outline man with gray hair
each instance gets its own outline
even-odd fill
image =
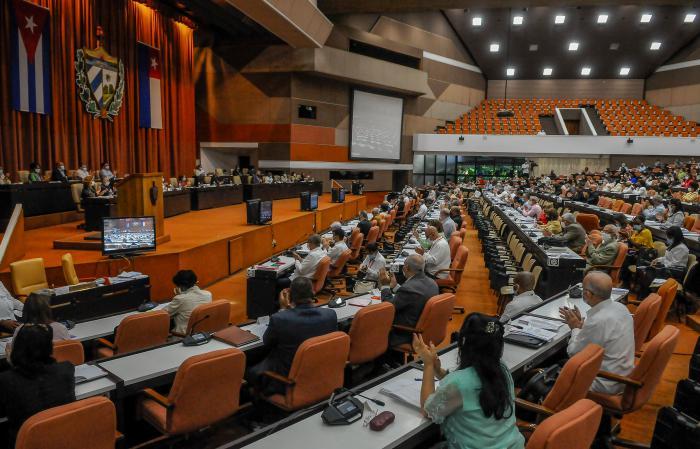
[[[394,274],[389,275],[385,269],[380,270],[379,277],[382,301],[391,302],[395,308],[394,324],[406,326],[414,328],[417,324],[426,303],[428,299],[439,294],[439,288],[434,280],[424,274],[425,262],[423,256],[415,254],[406,258],[403,267],[403,271],[406,281],[399,285]],[[410,343],[412,339],[412,333],[392,330],[389,341],[391,346]]]
[[[313,280],[318,265],[323,258],[328,256],[322,247],[322,238],[317,234],[313,234],[308,237],[307,242],[309,252],[306,257],[302,259],[300,255],[295,252],[291,253],[295,260],[295,267],[293,273],[288,277],[282,277],[277,279],[277,286],[279,290],[289,287],[292,281],[298,277],[304,277]]]
[[[586,254],[587,270],[597,266],[608,266],[613,264],[618,254],[619,243],[617,239],[619,228],[611,224],[607,224],[599,235],[592,234],[587,240]]]
[[[515,274],[513,287],[515,294],[514,298],[506,306],[501,316],[501,321],[505,323],[529,307],[542,303],[542,299],[534,292],[535,282],[534,275],[528,271],[522,271]]]
[[[442,208],[439,215],[441,224],[443,229],[443,234],[446,240],[448,240],[451,238],[452,234],[456,230],[456,226],[455,222],[451,218],[449,209],[445,208]]]
[[[579,254],[586,242],[587,235],[583,227],[577,223],[575,216],[571,213],[566,213],[562,215],[562,233],[552,237],[550,232],[544,231],[544,236],[549,236],[558,244],[571,248],[575,252]]]
[[[330,226],[330,230],[331,232],[335,230],[336,229],[342,229],[342,223],[339,221],[334,221]]]
[[[590,344],[600,345],[605,350],[600,371],[606,371],[617,375],[628,376],[634,368],[634,357],[635,347],[633,319],[626,306],[611,299],[612,287],[612,279],[605,272],[593,271],[585,276],[582,286],[583,294],[583,300],[590,308],[585,316],[576,306],[573,310],[565,307],[560,308],[560,315],[567,323],[571,329],[571,335],[567,349],[568,355],[573,356]],[[616,381],[597,377],[591,387],[591,391],[607,394],[619,394],[624,391],[625,385]]]

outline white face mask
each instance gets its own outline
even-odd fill
[[[40,172],[41,174],[41,170],[40,168],[36,168],[35,171],[35,173],[39,174]]]

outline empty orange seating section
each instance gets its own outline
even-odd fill
[[[447,134],[498,134],[529,135],[536,134],[542,130],[539,117],[543,115],[554,116],[556,108],[576,108],[584,106],[594,106],[609,134],[613,136],[652,136],[697,137],[699,129],[697,123],[689,121],[657,106],[648,104],[645,100],[624,99],[490,99],[483,101],[469,112],[437,129],[436,133]],[[497,113],[502,110],[513,110],[513,117],[498,117]]]

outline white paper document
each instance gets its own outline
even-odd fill
[[[420,409],[420,394],[422,381],[411,378],[399,378],[388,382],[380,389],[379,393]]]

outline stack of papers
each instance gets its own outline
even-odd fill
[[[557,332],[552,331],[529,325],[525,325],[525,326],[514,323],[510,324],[511,329],[508,333],[528,335],[548,342],[553,340],[557,333]]]
[[[75,367],[75,383],[78,384],[91,381],[103,377],[105,377],[109,374],[104,370],[99,367],[100,366],[84,364]]]
[[[555,333],[558,332],[561,327],[565,325],[565,323],[561,321],[557,321],[530,315],[524,315],[510,322],[511,326],[530,327],[534,327]]]
[[[372,302],[373,301],[369,298],[355,298],[348,301],[348,304],[352,306],[360,307],[364,307],[369,306]]]
[[[138,277],[142,276],[142,273],[134,271],[129,271],[131,272],[124,272],[120,273],[117,277],[119,278],[130,279],[138,278]]]
[[[380,390],[379,393],[387,396],[414,407],[420,409],[420,394],[422,383],[421,381],[410,378],[399,378],[387,382]]]

